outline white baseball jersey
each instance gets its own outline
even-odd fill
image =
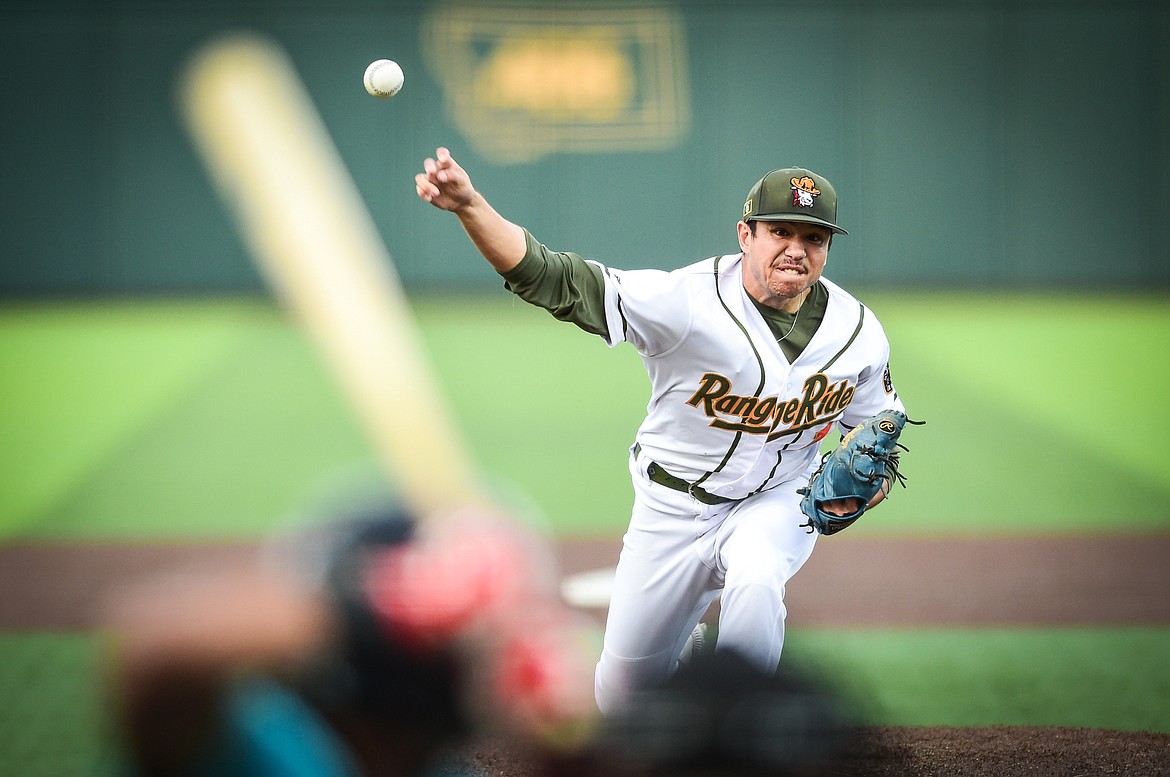
[[[630,342],[641,354],[653,387],[646,417],[636,436],[645,455],[673,474],[720,496],[740,499],[799,477],[817,455],[818,444],[836,421],[847,429],[886,408],[904,410],[889,376],[889,344],[881,324],[868,308],[831,281],[820,279],[829,292],[826,314],[808,345],[792,364],[743,288],[740,254],[710,258],[671,272],[655,270],[623,271],[605,268],[605,308],[609,345]]]
[[[806,346],[791,363],[762,314],[743,287],[742,254],[714,257],[674,271],[612,269],[591,261],[592,272],[578,255],[550,253],[529,235],[529,256],[507,278],[510,287],[526,299],[591,332],[600,333],[611,347],[627,341],[640,352],[651,382],[651,399],[629,460],[635,499],[614,580],[603,648],[595,674],[597,701],[603,712],[614,708],[632,691],[657,686],[674,670],[688,634],[717,596],[721,596],[718,649],[734,649],[763,672],[776,668],[784,641],[786,584],[808,558],[817,539],[801,511],[799,493],[818,463],[819,443],[836,422],[847,430],[884,409],[904,410],[888,374],[889,344],[879,321],[862,303],[828,280],[820,279],[827,293],[823,317]]]

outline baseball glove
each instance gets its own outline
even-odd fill
[[[831,535],[848,527],[862,515],[879,490],[888,490],[894,480],[904,487],[906,478],[898,472],[899,449],[909,450],[897,442],[905,425],[925,423],[908,419],[906,415],[896,410],[885,410],[870,418],[847,433],[835,449],[825,454],[819,467],[806,487],[797,491],[803,495],[801,510],[810,520],[801,526],[825,535]],[[859,507],[847,515],[835,515],[823,509],[826,502],[853,498],[859,501]]]

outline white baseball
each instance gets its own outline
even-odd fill
[[[370,95],[380,98],[390,98],[397,94],[403,86],[404,76],[402,69],[396,62],[388,59],[380,59],[371,63],[366,69],[363,80],[366,90]]]

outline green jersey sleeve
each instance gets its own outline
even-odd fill
[[[587,332],[604,337],[607,332],[604,304],[604,280],[602,268],[574,253],[551,251],[525,230],[527,245],[526,255],[516,267],[502,274],[506,288],[528,303],[544,308],[559,320],[570,322]]]

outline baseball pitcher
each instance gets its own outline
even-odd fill
[[[640,353],[652,384],[648,412],[628,453],[635,498],[616,573],[602,653],[595,672],[595,696],[602,712],[614,711],[630,692],[660,686],[678,667],[708,606],[721,595],[718,649],[733,649],[763,671],[774,671],[781,656],[785,624],[784,586],[809,558],[818,535],[841,531],[886,496],[891,482],[904,479],[897,473],[898,437],[908,418],[890,377],[888,339],[873,312],[822,274],[833,238],[848,233],[836,224],[836,193],[827,179],[803,167],[772,170],[749,190],[737,227],[738,253],[709,258],[673,271],[619,270],[571,253],[550,251],[526,230],[497,214],[444,147],[415,178],[419,198],[456,215],[474,244],[515,294],[615,346],[627,342]],[[835,425],[846,435],[837,449],[822,458],[819,444]]]

